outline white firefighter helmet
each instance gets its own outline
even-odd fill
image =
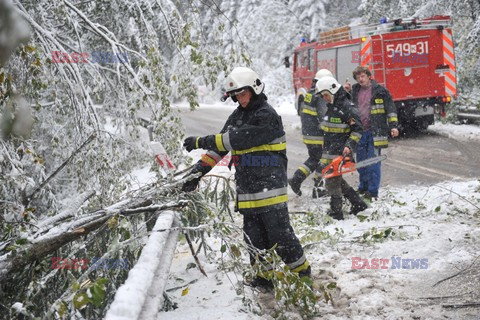
[[[326,76],[317,81],[315,88],[315,92],[316,94],[320,94],[324,91],[328,91],[329,92],[333,95],[339,90],[341,86],[334,77]]]
[[[327,69],[319,69],[315,75],[314,79],[318,81],[320,79],[326,76],[333,77],[333,74]]]
[[[228,93],[233,91],[237,91],[243,88],[249,87],[253,90],[256,95],[258,95],[263,92],[264,88],[264,83],[260,79],[257,73],[252,70],[252,69],[244,67],[237,67],[232,70],[232,72],[227,76],[225,84],[226,92]]]

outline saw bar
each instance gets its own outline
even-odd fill
[[[375,157],[364,160],[357,163],[353,162],[350,157],[346,156],[340,156],[336,158],[328,165],[322,170],[322,177],[325,179],[331,178],[337,176],[343,175],[343,174],[356,171],[359,168],[365,167],[379,162],[384,160],[387,158],[384,154],[379,156]]]
[[[361,161],[357,163],[355,163],[355,167],[358,168],[356,169],[368,166],[384,160],[388,157],[385,155],[381,155],[379,156],[378,156]]]

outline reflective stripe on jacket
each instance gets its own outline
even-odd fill
[[[323,145],[323,132],[320,127],[320,123],[326,111],[326,104],[322,99],[315,95],[315,90],[311,89],[304,97],[304,102],[302,107],[302,111],[300,114],[302,126],[303,142],[308,145]]]
[[[287,176],[286,171],[287,167],[286,144],[285,134],[281,118],[271,106],[267,103],[265,94],[261,94],[252,100],[246,108],[239,106],[230,116],[219,134],[206,136],[204,140],[205,149],[209,150],[204,157],[211,159],[210,151],[222,157],[231,152],[233,156],[238,157],[242,160],[254,157],[270,160],[274,157],[274,161],[263,161],[244,163],[235,166],[235,174],[237,194],[237,207],[241,214],[252,212],[262,212],[278,208],[286,208],[288,199],[287,192]],[[211,168],[203,162],[202,173],[208,172]],[[202,159],[196,164],[196,168],[202,165]]]
[[[334,104],[327,104],[328,109],[322,121],[321,126],[324,131],[324,144],[321,162],[323,164],[330,164],[334,158],[342,154],[345,146],[349,147],[355,153],[356,146],[362,135],[363,129],[360,118],[358,114],[358,110],[355,106],[349,99],[347,92],[341,87],[334,96]]]

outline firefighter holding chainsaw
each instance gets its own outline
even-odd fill
[[[309,157],[295,172],[292,178],[288,180],[290,186],[295,193],[300,196],[302,193],[300,188],[302,183],[311,173],[315,172],[314,179],[314,186],[312,194],[313,199],[326,195],[326,191],[322,188],[321,169],[320,158],[321,160],[323,141],[323,132],[320,127],[320,123],[326,111],[326,104],[324,100],[315,95],[315,85],[318,80],[325,76],[333,76],[329,70],[325,69],[320,69],[316,74],[312,82],[312,88],[305,96],[303,106],[300,114],[302,127],[303,141],[307,148]]]
[[[363,129],[360,119],[354,104],[349,99],[349,95],[341,85],[332,77],[323,77],[316,82],[316,94],[321,96],[327,103],[327,111],[320,126],[324,132],[324,144],[321,162],[325,165],[331,164],[332,160],[340,156],[349,157],[351,158],[362,135]],[[343,179],[341,174],[333,177],[326,179],[325,184],[327,191],[331,197],[330,202],[330,209],[329,213],[332,218],[339,220],[343,220],[343,197],[344,195],[351,204],[350,214],[356,214],[366,209],[367,205],[360,197],[354,189]]]
[[[264,84],[252,69],[237,66],[226,78],[226,95],[239,105],[228,119],[220,133],[203,137],[188,137],[184,142],[184,147],[189,151],[200,148],[208,150],[190,173],[204,175],[226,155],[230,152],[240,160],[240,165],[235,166],[235,173],[237,196],[236,207],[243,216],[245,241],[259,250],[270,249],[274,247],[276,251],[290,269],[301,277],[306,276],[310,277],[311,269],[303,251],[302,247],[291,226],[288,211],[286,138],[281,118],[267,102],[267,96],[263,93]],[[272,288],[273,284],[268,278],[273,271],[267,264],[265,272],[260,273],[249,285],[256,287]],[[275,158],[276,161],[263,162],[256,165],[244,165],[243,160],[247,157]],[[182,186],[183,191],[191,191],[196,190],[200,177],[193,177]],[[255,254],[251,252],[250,260],[252,265],[256,263]]]

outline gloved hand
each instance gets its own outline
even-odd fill
[[[182,191],[189,192],[194,191],[197,187],[199,183],[200,179],[200,177],[190,180],[185,182],[182,187]]]
[[[183,145],[185,149],[189,152],[195,149],[198,149],[203,147],[203,138],[201,137],[191,136],[187,138],[184,141]]]

